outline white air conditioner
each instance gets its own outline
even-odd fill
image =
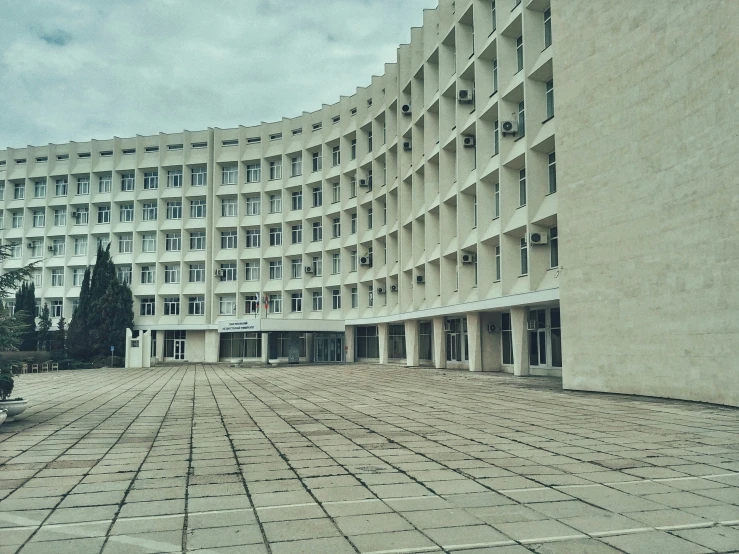
[[[386,292],[384,288],[380,287],[379,286],[376,290],[377,293],[380,294],[384,294]]]
[[[305,266],[305,273],[307,273],[309,274],[313,272],[313,270],[312,266]]]
[[[497,326],[493,324],[489,324],[487,327],[488,332],[490,333],[494,333],[498,330]]]
[[[473,136],[464,136],[463,139],[463,146],[466,147],[474,147],[476,143],[475,137]]]
[[[513,135],[517,134],[518,130],[518,121],[503,121],[501,127],[501,132],[503,137],[509,135]]]
[[[363,256],[361,257],[360,258],[360,265],[369,266],[371,266],[371,257],[369,256]]]
[[[54,252],[55,251],[55,247],[53,246],[48,246],[48,250],[52,252]]]
[[[391,288],[391,292],[397,292],[398,288],[397,285],[392,285]]]
[[[539,329],[537,320],[529,320],[527,323],[527,330],[531,331],[535,331]]]
[[[215,272],[215,276],[219,277],[222,276],[223,276],[224,272],[222,269],[216,269]]]
[[[462,264],[472,264],[474,261],[474,254],[464,253],[462,256]]]
[[[530,243],[533,245],[543,245],[547,244],[548,240],[547,234],[535,232],[530,234]]]
[[[78,216],[78,212],[74,212],[74,210],[71,214],[72,219],[73,218],[76,218]]]
[[[412,112],[410,104],[405,104],[401,106],[401,111],[403,115],[411,115]]]
[[[450,321],[445,321],[444,326],[444,331],[449,332],[452,330],[452,326]]]
[[[34,248],[34,244],[32,243],[28,243],[27,246],[29,249]]]
[[[457,94],[458,100],[460,104],[465,104],[472,103],[474,95],[472,91],[467,89],[460,89]]]
[[[403,150],[406,151],[411,151],[412,147],[412,143],[409,141],[403,143]]]
[[[368,185],[368,181],[365,179],[360,179],[359,182],[359,186],[362,187],[367,187]]]
[[[423,275],[417,275],[416,278],[416,283],[421,284],[422,284],[426,281],[425,280]]]

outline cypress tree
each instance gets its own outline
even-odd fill
[[[36,350],[36,329],[35,320],[36,314],[35,291],[35,286],[33,282],[23,282],[21,286],[16,293],[16,310],[15,317],[21,325],[21,342],[18,348],[22,351],[32,351]]]
[[[125,346],[126,328],[133,327],[133,299],[132,294],[128,286],[117,281],[113,280],[102,298],[96,302],[96,312],[100,317],[101,323],[90,332],[97,347],[96,355],[110,355],[110,346],[114,346],[116,354],[122,357],[125,353]]]
[[[81,287],[78,305],[74,312],[67,331],[66,344],[67,350],[70,356],[77,359],[84,360],[89,359],[92,355],[92,351],[90,347],[90,336],[88,323],[88,319],[90,307],[90,285],[91,279],[90,268],[88,267],[85,272]]]
[[[52,345],[52,349],[58,357],[59,356],[64,357],[66,348],[66,322],[63,316],[58,320],[57,330],[54,334]]]
[[[47,302],[44,302],[41,312],[37,336],[37,350],[42,351],[46,351],[50,350],[50,346],[49,342],[51,325],[50,310]]]

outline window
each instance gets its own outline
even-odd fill
[[[492,30],[495,31],[497,27],[497,23],[496,18],[497,20],[496,11],[496,1],[492,0],[491,4],[492,14],[491,13],[492,21]]]
[[[373,226],[373,210],[372,208],[368,208],[367,213],[367,222],[368,230],[371,230]]]
[[[282,198],[281,194],[273,194],[269,196],[270,209],[270,213],[282,213]]]
[[[312,225],[312,239],[314,242],[323,240],[322,239],[322,225],[320,221],[318,222],[314,222]]]
[[[197,200],[190,200],[190,218],[206,218],[206,199],[199,199]]]
[[[550,257],[550,268],[556,268],[559,266],[558,255],[558,236],[557,227],[552,227],[549,231]]]
[[[120,207],[119,218],[121,222],[134,222],[134,204],[122,204]]]
[[[299,258],[292,258],[291,261],[291,278],[296,279],[301,277],[302,260]]]
[[[223,295],[219,297],[219,315],[236,315],[236,299],[235,295]]]
[[[207,186],[207,168],[203,167],[195,167],[191,169],[191,185],[194,187],[203,186]]]
[[[190,234],[189,246],[190,250],[205,250],[206,246],[206,233],[203,231],[191,231]]]
[[[118,245],[119,253],[123,254],[126,253],[133,253],[133,238],[132,234],[123,234],[119,236]]]
[[[180,268],[179,264],[175,265],[165,265],[165,269],[164,274],[165,279],[164,280],[166,284],[178,284],[180,281]]]
[[[332,255],[332,274],[340,274],[341,270],[341,258],[339,253],[335,253],[333,254]]]
[[[254,294],[246,294],[245,297],[245,306],[244,310],[245,314],[255,314],[259,312],[260,303],[258,295]],[[256,333],[253,335],[257,336]],[[225,334],[221,336],[226,336]]]
[[[141,266],[141,284],[155,284],[155,270],[154,266]]]
[[[54,318],[58,318],[62,317],[63,311],[63,300],[52,300],[50,303],[50,317]]]
[[[523,41],[522,36],[518,36],[516,40],[516,45],[517,67],[517,72],[523,70]]]
[[[0,181],[0,200],[2,200],[4,199],[5,191],[5,182],[1,180]],[[4,161],[0,161],[0,165],[4,165]]]
[[[15,211],[13,212],[12,213],[12,228],[22,228],[23,226],[23,212],[21,211]]]
[[[372,286],[368,286],[368,307],[373,307],[374,301],[374,290]]]
[[[10,249],[10,257],[14,259],[20,258],[22,254],[22,246],[20,242],[11,242],[9,243]]]
[[[222,214],[223,217],[233,217],[237,216],[237,198],[224,198],[221,200]]]
[[[512,332],[512,325],[510,313],[503,313],[502,316],[501,337],[502,347],[502,364],[510,365],[514,363],[513,353]]]
[[[553,84],[553,80],[546,81],[546,115],[548,119],[554,116],[554,99]]]
[[[282,160],[274,160],[269,162],[269,180],[278,180],[282,179]]]
[[[202,263],[189,264],[189,282],[205,282],[205,265],[206,264]]]
[[[196,149],[208,148],[207,147],[207,142],[194,142],[192,143],[191,144],[191,148]]]
[[[53,239],[52,244],[52,252],[54,256],[63,256],[66,250],[66,246],[65,239]]]
[[[55,196],[67,196],[68,192],[68,183],[67,178],[62,178],[60,179],[56,179],[55,184]]]
[[[260,213],[261,201],[259,196],[247,196],[246,199],[246,216],[259,215]]]
[[[545,49],[552,45],[552,37],[551,14],[551,8],[547,8],[544,12],[544,39]]]
[[[98,207],[97,222],[100,224],[105,224],[110,223],[111,219],[111,209],[110,205],[102,205]]]
[[[332,232],[333,238],[337,238],[341,236],[341,231],[340,218],[334,218],[332,224]]]
[[[357,267],[358,255],[356,250],[352,251],[351,250],[350,259],[350,270],[351,272],[355,272],[357,271]]]
[[[312,291],[312,311],[322,311],[322,291]]]
[[[281,304],[282,298],[281,294],[270,294],[268,303],[269,305],[269,313],[281,313],[282,311]]]
[[[78,237],[74,239],[74,255],[78,256],[79,255],[87,255],[88,249],[88,241],[87,237]]]
[[[261,243],[260,238],[260,229],[247,229],[246,232],[246,248],[259,248]]]
[[[129,285],[131,285],[132,281],[132,267],[129,265],[124,265],[122,266],[118,266],[116,270],[117,275],[117,279],[122,283]]]
[[[181,251],[182,241],[181,232],[174,232],[172,233],[166,233],[165,238],[165,251]]]
[[[332,184],[332,203],[336,203],[340,202],[341,191],[340,190],[340,182],[336,182]]]
[[[221,276],[222,281],[237,281],[237,266],[235,262],[229,262],[220,264]]]
[[[231,165],[227,166],[222,166],[222,185],[233,185],[237,184],[237,175],[238,171],[236,165]]]
[[[180,301],[179,297],[164,297],[164,315],[179,315],[180,311]]]
[[[336,167],[340,165],[340,146],[336,146],[332,147],[332,167]]]
[[[553,193],[557,191],[556,176],[556,157],[555,152],[551,152],[548,156],[548,174],[549,194]]]
[[[155,298],[142,298],[140,301],[140,316],[151,316],[155,315]]]
[[[73,286],[77,287],[81,286],[84,278],[84,269],[78,268],[76,268],[72,270],[73,283]]]
[[[526,169],[524,168],[519,171],[519,207],[525,206],[527,202],[526,179]]]
[[[61,226],[66,225],[66,208],[58,208],[54,210],[54,226]]]
[[[98,186],[98,193],[110,193],[112,188],[112,175],[110,174],[99,175]]]
[[[170,201],[166,203],[166,218],[170,220],[177,220],[182,219],[182,201]]]
[[[368,192],[372,190],[373,182],[372,170],[367,171],[367,190]]]
[[[351,289],[351,308],[358,308],[358,289],[355,287]]]
[[[77,225],[87,225],[89,222],[89,207],[76,207],[72,213],[72,215],[75,221],[74,224]]]
[[[313,274],[316,276],[322,276],[322,258],[319,254],[319,256],[314,256],[312,259],[312,266]]]
[[[494,126],[494,154],[492,155],[498,155],[499,153],[499,121],[495,119]]]
[[[167,170],[167,188],[182,188],[183,184],[183,173],[182,169],[177,169],[173,170]]]
[[[269,280],[282,280],[282,263],[281,259],[276,261],[269,261]]]
[[[258,163],[254,164],[247,164],[247,168],[246,181],[248,183],[255,183],[261,181],[261,165]]]
[[[302,191],[298,191],[296,192],[292,192],[291,197],[291,202],[292,210],[302,210]]]
[[[303,228],[302,224],[292,225],[291,232],[291,236],[292,244],[298,244],[302,243],[302,232]]]
[[[302,312],[302,293],[292,293],[291,298],[291,312],[298,313]]]
[[[526,238],[524,237],[520,239],[521,275],[521,276],[528,275],[528,258],[527,245]]]
[[[45,227],[45,210],[33,210],[33,227]]]
[[[188,315],[204,315],[205,301],[204,296],[192,296],[188,298]]]
[[[269,242],[270,246],[277,246],[282,245],[282,227],[274,227],[269,229]]]
[[[144,190],[153,190],[158,188],[158,171],[153,171],[149,172],[144,172]]]
[[[322,161],[321,152],[319,151],[317,152],[313,152],[312,155],[312,171],[314,172],[321,171],[322,169]]]
[[[495,94],[498,90],[498,64],[497,59],[498,58],[494,59],[492,63],[493,75],[493,94]]]
[[[23,183],[15,183],[14,186],[14,199],[18,200],[19,199],[24,199],[25,197],[25,184]]]
[[[494,187],[494,215],[493,219],[500,218],[500,187],[499,183],[495,183]]]
[[[355,198],[357,195],[357,179],[356,175],[352,175],[351,179],[350,180],[350,198]]]
[[[320,187],[314,187],[313,190],[312,194],[313,202],[313,207],[317,207],[322,205],[322,187],[318,186]]]
[[[476,228],[478,224],[478,212],[477,199],[477,195],[473,195],[473,228]]]
[[[368,134],[368,152],[370,152],[371,153],[373,149],[373,136],[372,131],[369,131]]]
[[[357,214],[358,213],[354,212],[351,215],[350,235],[351,234],[356,234],[357,230]]]
[[[332,292],[332,309],[337,310],[341,309],[341,294],[340,289],[333,289]]]
[[[142,217],[143,221],[156,221],[157,217],[157,202],[151,203],[144,203],[143,208]]]
[[[151,252],[156,252],[156,234],[142,234],[142,252],[153,253]]]
[[[294,177],[302,175],[302,156],[297,156],[291,157],[291,177]]]
[[[356,139],[352,139],[350,145],[351,160],[355,160],[356,158],[356,147],[357,143]]]
[[[121,175],[121,191],[133,191],[135,187],[135,173],[127,173]]]
[[[60,268],[61,269],[51,269],[51,287],[60,287],[64,285],[64,270]]]
[[[105,236],[101,236],[97,237],[97,243],[96,250],[106,250],[110,243],[110,237],[111,236],[107,235]]]
[[[260,279],[260,266],[258,261],[254,261],[250,262],[245,262],[245,281],[256,281]]]
[[[42,198],[46,197],[47,184],[45,179],[34,181],[34,198]]]
[[[77,195],[88,195],[90,191],[90,182],[88,177],[79,177],[77,180]]]
[[[30,249],[30,256],[33,258],[39,258],[43,256],[43,241],[39,239],[35,239],[30,241],[28,245]],[[39,286],[41,285],[36,285]]]
[[[228,231],[221,231],[221,249],[237,249],[237,230],[230,230]]]
[[[524,102],[523,100],[518,103],[518,135],[521,137],[525,135],[525,109]]]

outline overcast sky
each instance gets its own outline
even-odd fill
[[[397,45],[410,41],[410,28],[422,24],[423,8],[435,8],[438,0],[0,0],[0,148],[109,138],[255,124],[295,116],[337,102],[340,95],[353,95],[357,86],[369,85],[373,74],[383,74],[385,62],[395,62]]]

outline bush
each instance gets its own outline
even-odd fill
[[[12,392],[14,388],[14,379],[10,367],[4,367],[0,369],[0,400],[4,400],[8,399]]]

